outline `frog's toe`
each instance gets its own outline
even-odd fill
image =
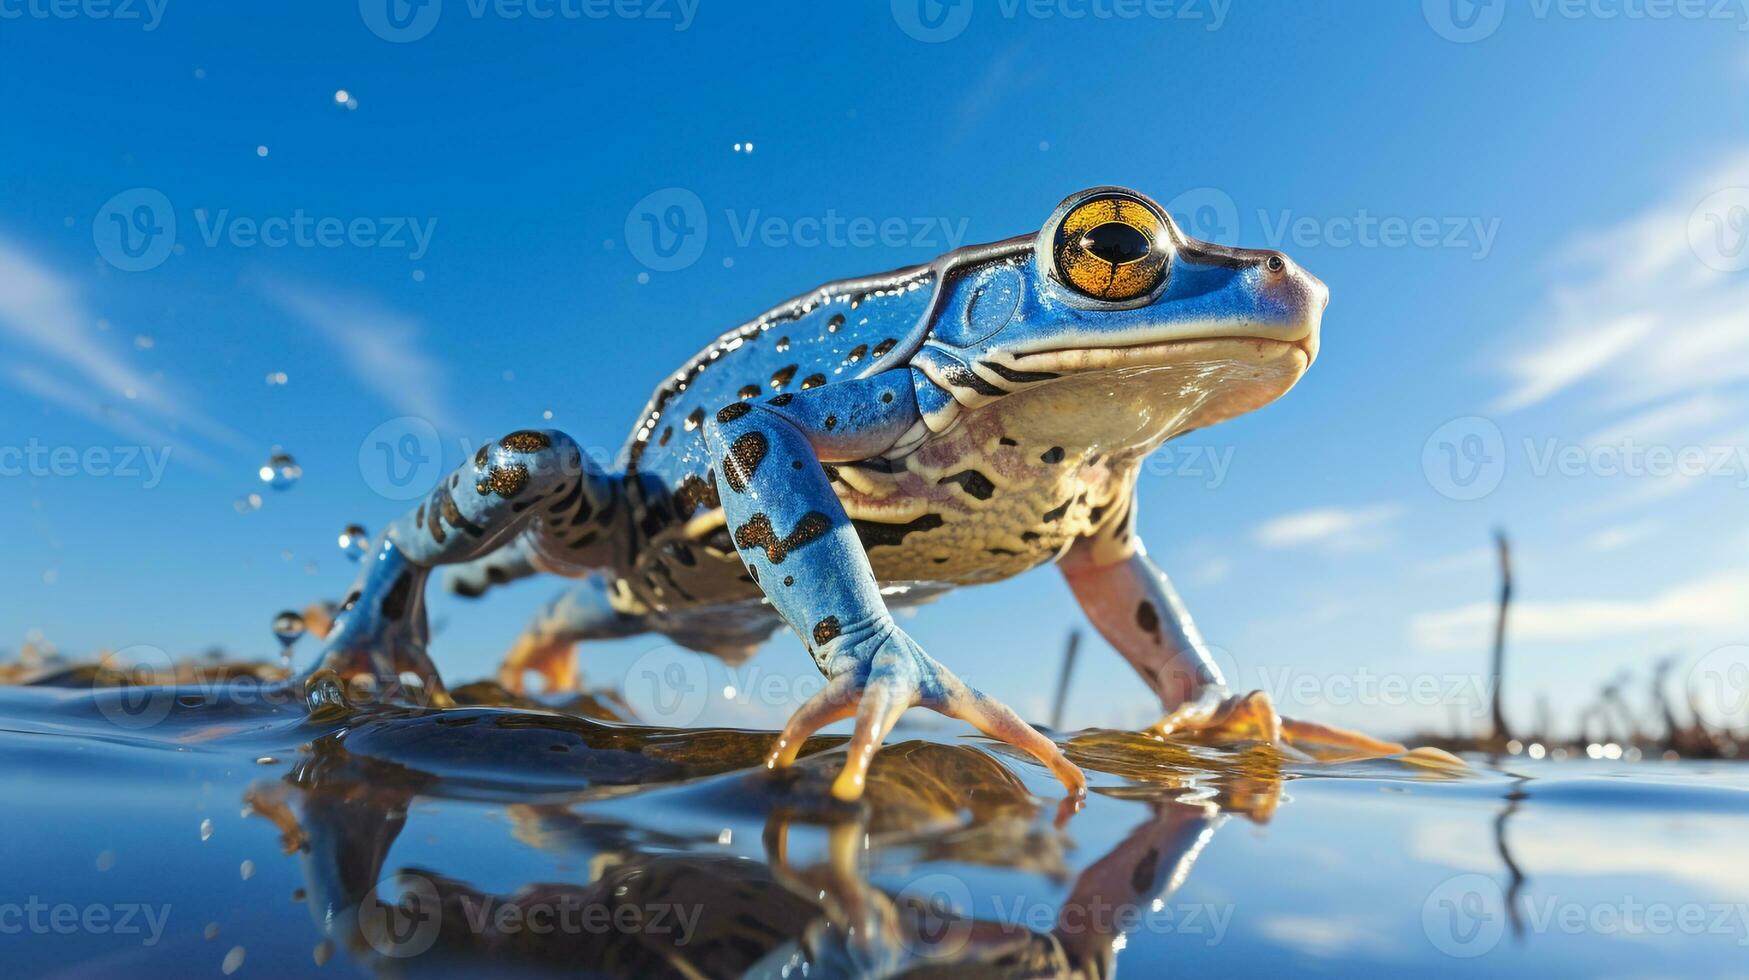
[[[1055,743],[1023,720],[1006,704],[989,697],[948,675],[947,695],[931,707],[946,715],[966,721],[985,735],[1025,751],[1047,767],[1063,784],[1073,799],[1084,797],[1086,790],[1086,779],[1080,769],[1067,759]]]
[[[861,686],[852,674],[846,672],[830,680],[824,688],[812,696],[792,715],[767,757],[767,768],[784,768],[793,763],[807,738],[825,726],[855,714]]]
[[[874,755],[906,709],[921,701],[916,681],[904,673],[876,665],[863,685],[856,711],[856,725],[847,752],[846,763],[831,787],[832,795],[846,802],[858,801],[865,788],[867,771]]]
[[[1266,692],[1254,691],[1247,694],[1192,702],[1175,710],[1148,729],[1148,733],[1161,738],[1180,736],[1213,743],[1265,742],[1290,750],[1290,754],[1327,761],[1396,755],[1407,751],[1404,745],[1373,738],[1359,732],[1283,717],[1278,713]]]

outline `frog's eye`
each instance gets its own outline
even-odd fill
[[[1160,285],[1168,273],[1173,248],[1165,220],[1152,206],[1137,198],[1116,192],[1090,198],[1075,205],[1062,219],[1055,233],[1052,252],[1057,278],[1079,292],[1100,300],[1124,301],[1148,294]]]

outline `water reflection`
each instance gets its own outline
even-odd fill
[[[1169,770],[1170,752],[1148,764],[1125,735],[1088,735],[1072,745],[1085,759],[1127,757],[1131,774],[1161,778],[1107,789],[1110,794],[1146,799],[1150,816],[1079,872],[1070,874],[1068,812],[1035,797],[1007,765],[977,747],[926,742],[899,743],[880,754],[863,803],[847,807],[829,796],[839,738],[816,738],[800,766],[779,775],[757,770],[768,735],[725,731],[678,733],[607,725],[559,715],[465,708],[442,712],[379,712],[311,741],[282,779],[257,781],[243,796],[249,812],[275,825],[286,853],[299,861],[317,941],[331,943],[379,974],[445,973],[478,968],[572,971],[584,963],[606,976],[882,976],[947,971],[995,976],[1108,976],[1135,920],[1168,901],[1228,813],[1266,822],[1279,804],[1282,775],[1257,755],[1188,799],[1177,798],[1193,781]],[[497,829],[525,847],[587,857],[587,882],[538,882],[496,893],[440,867],[396,861],[396,848],[421,802],[509,800]],[[717,852],[721,836],[670,832],[596,812],[591,802],[690,780],[703,795],[762,811],[763,862]],[[915,875],[897,890],[874,885],[868,871],[890,854],[912,867],[988,868],[1029,873],[1069,887],[1047,928],[976,918],[967,879],[948,872]],[[701,777],[736,772],[725,786],[696,786]],[[803,855],[791,843],[804,834],[819,843]],[[469,846],[497,850],[509,841],[474,841]]]
[[[611,720],[616,702],[604,695],[556,710],[485,684],[457,689],[455,709],[368,705],[317,717],[263,673],[216,668],[170,688],[92,688],[105,678],[72,670],[55,687],[0,689],[0,759],[29,791],[9,799],[18,829],[0,840],[16,892],[75,904],[146,900],[169,911],[163,945],[130,949],[125,936],[38,937],[20,952],[37,968],[123,952],[167,973],[247,947],[247,967],[289,974],[335,958],[372,974],[425,976],[478,971],[622,976],[1073,975],[1153,975],[1166,968],[1268,971],[1324,965],[1454,973],[1473,956],[1522,974],[1566,966],[1706,966],[1745,935],[1733,917],[1717,938],[1634,934],[1601,914],[1632,903],[1709,912],[1741,901],[1736,828],[1749,798],[1718,773],[1646,766],[1632,777],[1543,769],[1537,781],[1480,769],[1457,775],[1386,761],[1318,767],[1257,746],[1216,748],[1092,731],[1064,739],[1065,752],[1090,773],[1094,791],[1079,814],[1064,810],[1049,774],[980,740],[902,734],[878,755],[864,800],[849,806],[830,798],[844,740],[817,736],[796,768],[775,774],[761,768],[769,733],[649,728]],[[1563,932],[1568,910],[1584,913],[1581,933]]]

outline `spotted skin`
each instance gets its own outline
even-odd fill
[[[640,626],[732,661],[747,657],[771,631],[787,624],[808,647],[829,684],[797,712],[773,751],[772,765],[785,765],[808,732],[841,717],[858,718],[838,793],[855,797],[869,757],[905,707],[926,705],[1030,751],[1075,790],[1081,778],[1047,739],[956,678],[893,623],[889,604],[1060,562],[1091,617],[1171,709],[1225,694],[1219,674],[1178,599],[1134,537],[1134,499],[1141,459],[1169,438],[1263,406],[1287,392],[1313,360],[1325,287],[1277,253],[1214,246],[1185,237],[1159,207],[1135,192],[1098,187],[1065,200],[1037,234],[952,252],[927,265],[819,287],[724,333],[661,384],[639,416],[614,472],[590,460],[561,432],[522,430],[482,449],[385,534],[331,640],[328,661],[343,663],[389,631],[386,600],[397,598],[402,633],[423,630],[422,587],[430,567],[452,564],[451,586],[472,593],[539,571],[593,577],[577,607],[619,631]],[[1095,234],[1064,244],[1057,233],[1108,213],[1149,228],[1149,266],[1112,270]],[[1089,294],[1077,285],[1088,267],[1124,289]],[[1065,277],[1058,257],[1072,254],[1081,272]],[[1119,610],[1099,592],[1124,596]]]

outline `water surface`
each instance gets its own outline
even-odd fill
[[[843,739],[816,737],[796,770],[773,775],[759,766],[769,733],[665,730],[606,720],[612,706],[584,699],[562,711],[473,691],[480,704],[445,710],[377,706],[313,722],[301,702],[249,678],[180,687],[97,689],[69,675],[58,686],[0,687],[0,772],[6,773],[0,930],[13,976],[477,975],[479,971],[606,976],[1056,975],[1407,971],[1428,975],[1741,976],[1749,966],[1749,781],[1731,764],[1474,763],[1460,774],[1383,760],[1335,765],[1285,762],[1267,749],[1167,745],[1127,733],[1094,731],[1059,736],[1093,786],[1084,808],[1070,814],[1049,772],[983,739],[899,728],[875,762],[866,799],[853,807],[829,799]]]

